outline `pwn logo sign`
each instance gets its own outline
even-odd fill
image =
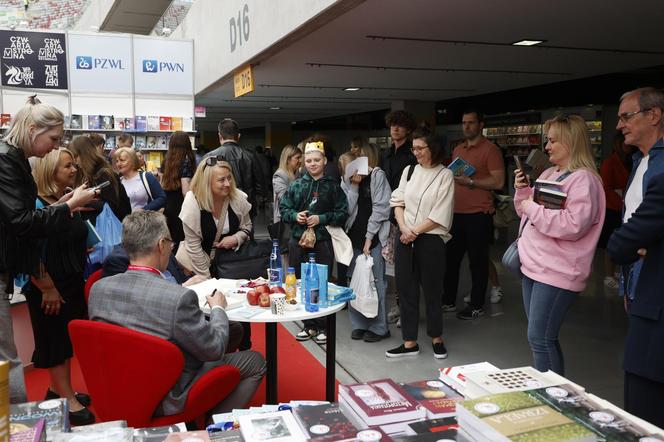
[[[76,56],[76,69],[83,69],[88,70],[92,69],[93,62],[92,61],[92,57],[88,56]]]
[[[158,65],[158,61],[156,60],[143,60],[142,65],[142,71],[148,73],[157,73],[159,70]]]

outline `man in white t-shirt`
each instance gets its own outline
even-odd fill
[[[625,349],[623,367],[625,372],[624,409],[658,426],[664,426],[664,409],[661,405],[661,399],[664,395],[664,294],[662,288],[664,284],[664,197],[664,93],[654,88],[641,88],[623,94],[618,113],[618,129],[624,134],[626,144],[638,147],[626,194],[622,226],[613,233],[607,246],[607,251],[613,261],[623,266],[621,290],[624,295],[630,323]]]

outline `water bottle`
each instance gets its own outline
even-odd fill
[[[270,257],[269,278],[269,282],[270,286],[281,286],[283,281],[282,274],[282,268],[280,251],[279,244],[278,240],[273,240],[272,251]]]
[[[315,253],[309,253],[309,263],[305,278],[305,310],[308,312],[317,312],[319,309],[319,283],[318,272],[315,259]]]

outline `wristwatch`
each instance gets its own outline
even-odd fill
[[[469,178],[469,182],[468,187],[471,189],[475,188],[474,187],[474,182],[472,178]]]

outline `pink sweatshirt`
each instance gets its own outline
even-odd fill
[[[605,196],[600,179],[590,171],[582,169],[573,172],[562,181],[562,191],[568,194],[564,208],[560,210],[548,209],[532,201],[533,189],[529,187],[516,190],[514,201],[517,214],[522,217],[527,216],[528,220],[518,244],[522,273],[533,280],[564,289],[577,292],[583,291],[590,272],[596,245],[602,229],[605,215]],[[540,178],[554,181],[562,174],[553,167],[543,172]]]

